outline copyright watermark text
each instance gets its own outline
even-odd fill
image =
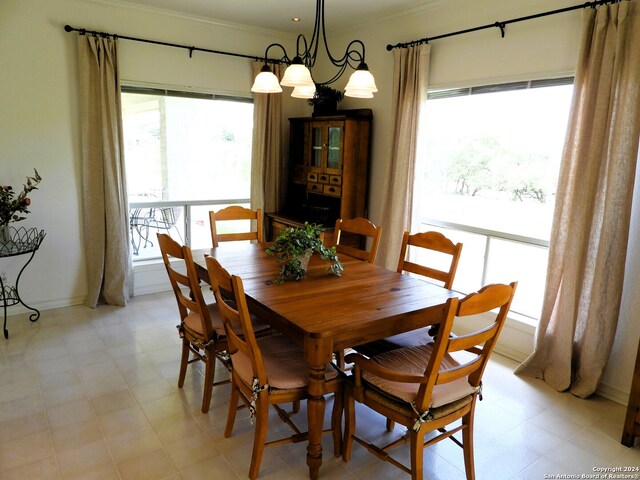
[[[634,466],[628,467],[593,467],[593,473],[568,474],[564,473],[546,474],[542,477],[546,480],[585,480],[589,479],[598,480],[640,480],[640,467]]]

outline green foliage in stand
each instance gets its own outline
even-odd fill
[[[327,272],[336,276],[341,276],[343,266],[336,253],[335,247],[326,248],[321,239],[322,230],[319,226],[306,222],[302,228],[290,227],[283,229],[276,239],[273,245],[266,248],[266,254],[273,257],[280,266],[280,274],[276,282],[281,283],[287,280],[301,280],[306,274],[306,266],[302,259],[306,256],[310,256],[316,253],[328,262]]]

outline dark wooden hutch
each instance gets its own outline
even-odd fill
[[[367,183],[370,154],[370,135],[372,120],[372,113],[369,109],[336,111],[336,115],[298,118],[290,118],[289,167],[289,176],[283,180],[285,183],[286,197],[282,211],[266,213],[268,239],[274,239],[282,228],[288,226],[300,226],[306,221],[324,226],[327,234],[332,234],[336,219],[367,215]]]

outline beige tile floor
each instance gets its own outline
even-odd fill
[[[176,388],[180,350],[176,329],[177,309],[171,293],[136,297],[127,308],[103,307],[93,310],[80,306],[42,312],[42,319],[32,325],[24,314],[9,317],[10,340],[0,339],[0,476],[1,480],[72,479],[246,479],[252,443],[252,428],[243,412],[237,420],[233,438],[222,437],[229,386],[215,387],[210,413],[201,414],[202,372],[191,367],[184,389]],[[619,443],[625,408],[600,397],[582,401],[568,394],[557,393],[538,380],[520,378],[511,374],[516,363],[495,353],[485,375],[484,401],[478,403],[476,430],[476,470],[478,479],[540,480],[561,474],[591,474],[594,467],[640,466],[640,447],[629,449]],[[321,471],[321,479],[409,479],[407,475],[375,458],[356,443],[351,462],[345,463],[326,453]],[[268,448],[262,463],[261,479],[307,479],[305,443]],[[426,479],[464,479],[462,451],[450,441],[425,450]],[[403,434],[399,426],[393,433],[384,434],[384,419],[362,408],[358,410],[358,432],[365,438],[395,437]],[[286,431],[284,425],[275,418],[270,427],[270,438]],[[305,426],[305,408],[295,417]],[[325,435],[325,452],[331,452],[331,439]],[[397,455],[407,461],[405,452],[399,449]]]

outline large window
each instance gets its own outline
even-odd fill
[[[520,284],[511,310],[534,319],[539,318],[546,274],[548,247],[559,167],[573,88],[570,78],[429,92],[425,108],[425,119],[416,174],[415,210],[420,230],[439,230],[453,240],[464,244],[454,288],[466,292],[474,291],[484,284],[517,280]]]
[[[157,231],[167,232],[195,248],[211,246],[208,216],[208,210],[223,208],[227,204],[248,204],[250,193],[251,144],[253,120],[253,104],[251,99],[127,87],[123,87],[122,98],[125,156],[131,225],[133,260],[156,258],[160,255],[155,238]]]

